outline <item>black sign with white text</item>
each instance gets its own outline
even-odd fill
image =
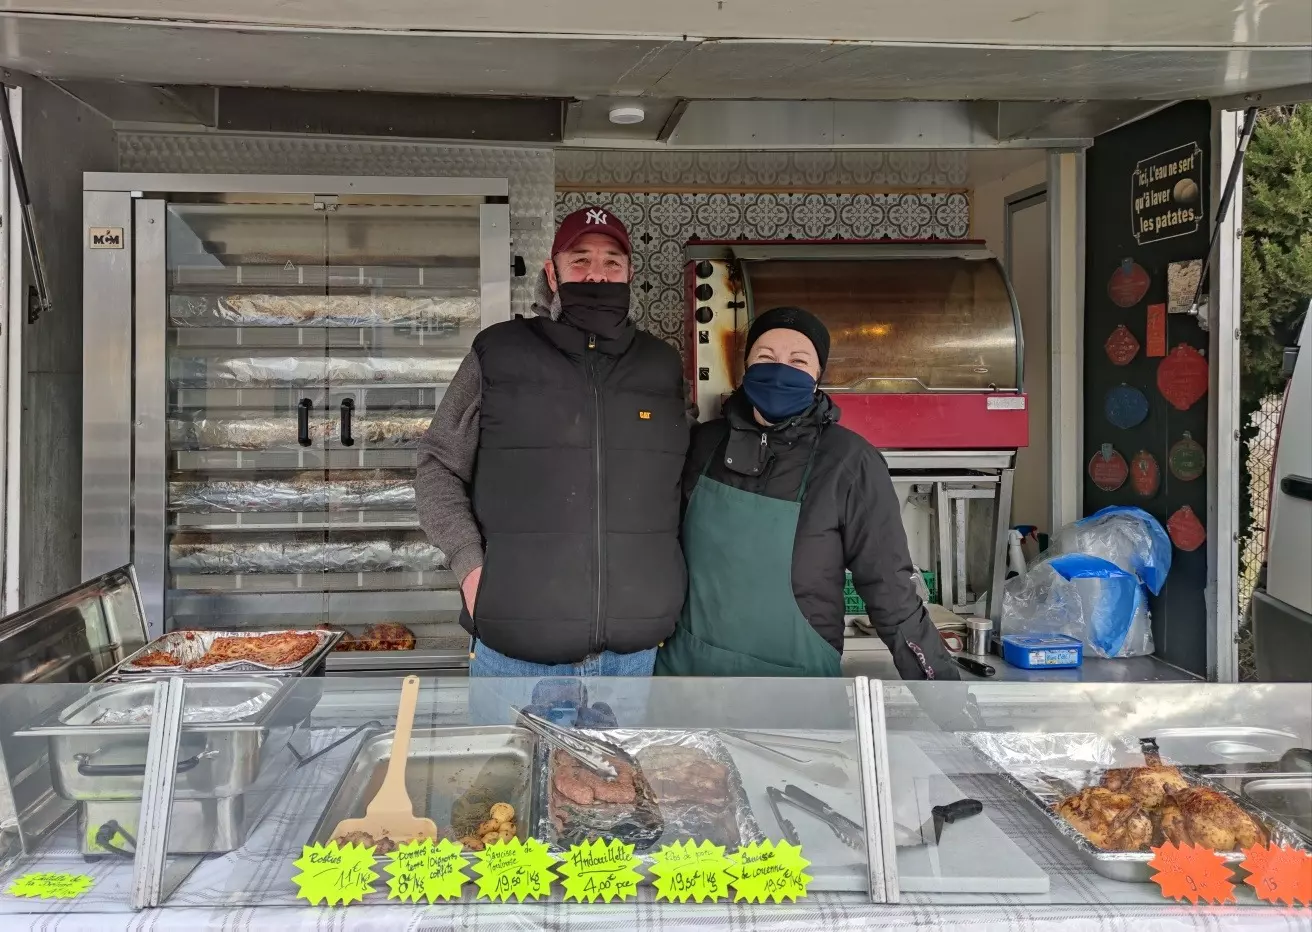
[[[1195,233],[1202,227],[1204,213],[1202,204],[1204,159],[1202,150],[1197,143],[1189,143],[1137,162],[1132,175],[1131,191],[1132,207],[1131,216],[1134,239],[1140,245]]]

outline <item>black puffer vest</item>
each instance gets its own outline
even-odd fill
[[[679,354],[661,340],[629,327],[618,340],[600,341],[566,324],[542,318],[517,319],[485,329],[473,341],[483,377],[478,451],[473,484],[473,509],[485,539],[484,567],[470,631],[494,650],[519,659],[541,663],[571,663],[603,650],[627,653],[654,647],[673,631],[684,600],[686,572],[679,542],[680,477],[689,440]]]

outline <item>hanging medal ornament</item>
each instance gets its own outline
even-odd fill
[[[1140,450],[1129,463],[1131,486],[1139,496],[1146,499],[1155,496],[1158,490],[1160,482],[1160,472],[1158,464],[1153,455],[1145,450]]]
[[[1185,432],[1182,439],[1176,442],[1169,451],[1168,463],[1171,474],[1182,481],[1194,481],[1204,473],[1206,453],[1204,447],[1193,439],[1189,432]]]
[[[1108,422],[1119,429],[1130,429],[1139,425],[1147,418],[1149,407],[1148,398],[1138,389],[1124,384],[1109,390],[1105,396],[1104,413]]]
[[[1187,552],[1195,551],[1204,543],[1206,535],[1205,528],[1191,508],[1186,504],[1176,511],[1167,522],[1167,528],[1172,541],[1178,549]]]
[[[1125,258],[1111,277],[1108,284],[1108,295],[1115,304],[1122,308],[1130,308],[1137,304],[1147,292],[1150,282],[1150,276],[1140,265],[1129,258]]]
[[[1208,381],[1208,365],[1201,352],[1193,347],[1183,343],[1176,346],[1159,364],[1157,372],[1157,383],[1159,391],[1177,410],[1186,411],[1207,393]]]
[[[1140,348],[1139,342],[1127,327],[1119,325],[1108,338],[1105,344],[1106,355],[1115,366],[1124,366],[1134,359]]]
[[[1107,492],[1117,491],[1125,482],[1130,471],[1124,457],[1109,444],[1103,444],[1100,449],[1089,462],[1088,473],[1094,484],[1100,489]]]

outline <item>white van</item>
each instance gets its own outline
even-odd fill
[[[1258,678],[1263,681],[1312,681],[1312,301],[1296,348],[1287,351],[1287,360],[1293,355],[1292,375],[1288,380],[1278,432],[1267,527],[1265,581],[1254,593],[1252,605],[1255,656]]]

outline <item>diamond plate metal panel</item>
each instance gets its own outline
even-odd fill
[[[515,254],[524,256],[530,274],[512,280],[512,313],[529,314],[536,272],[547,259],[554,230],[554,153],[551,149],[507,147],[456,146],[440,144],[322,138],[188,133],[122,133],[119,137],[120,170],[133,172],[362,175],[422,177],[505,177],[508,181]]]

